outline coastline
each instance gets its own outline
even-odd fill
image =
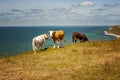
[[[115,36],[116,38],[120,38],[120,35],[113,34],[109,33],[106,31],[104,31],[105,35]]]

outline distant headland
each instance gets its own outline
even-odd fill
[[[114,25],[116,26],[112,26],[106,31],[104,31],[106,35],[116,36],[114,37],[120,38],[120,25]]]

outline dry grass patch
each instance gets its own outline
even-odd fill
[[[15,56],[3,58],[0,58],[0,80],[8,80],[6,79],[13,80],[119,80],[120,76],[120,68],[119,70],[120,64],[120,41],[118,40],[114,40],[116,41],[102,41],[96,42],[82,43],[78,43],[73,45],[69,44],[70,45],[65,45],[64,48],[57,49],[49,48],[44,51],[41,51],[37,54],[33,54],[33,52],[32,51]]]

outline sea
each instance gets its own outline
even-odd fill
[[[72,34],[73,32],[77,32],[84,33],[87,37],[89,40],[90,41],[95,41],[108,40],[112,40],[116,38],[117,37],[105,35],[104,32],[105,31],[109,29],[111,27],[109,26],[0,26],[0,56],[4,55],[6,54],[10,56],[17,55],[24,52],[32,51],[32,39],[36,36],[40,35],[44,33],[48,33],[48,31],[53,30],[64,30],[65,32],[65,38],[66,42],[64,43],[65,45],[73,43],[72,42]],[[51,47],[53,44],[52,39],[47,39],[45,43],[45,47]]]

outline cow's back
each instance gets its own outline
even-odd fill
[[[34,37],[32,42],[32,46],[42,46],[44,44],[45,40],[44,36],[43,35],[39,35],[39,36]]]
[[[63,39],[65,34],[63,30],[60,30],[53,32],[53,38],[57,40],[60,40],[58,39],[62,40]]]
[[[83,41],[88,41],[88,39],[85,34],[80,34],[80,39],[83,39]]]

